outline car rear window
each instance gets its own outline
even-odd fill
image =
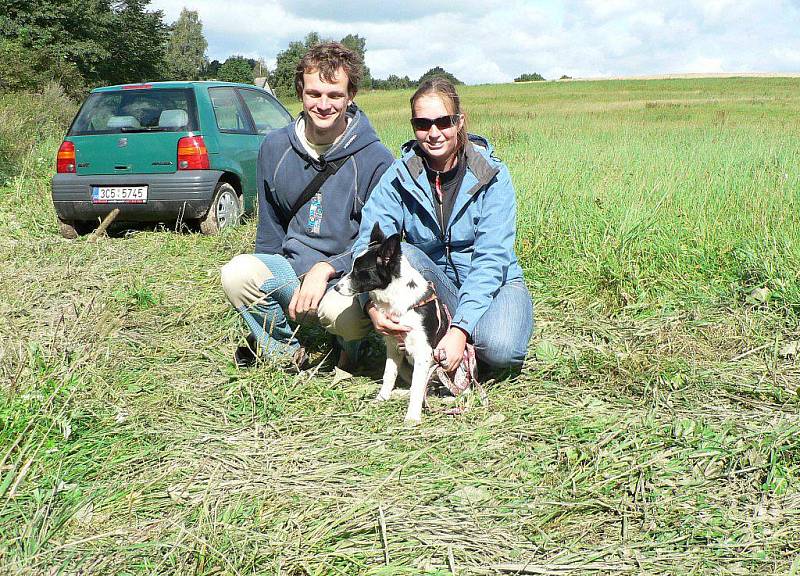
[[[128,89],[115,91],[97,92],[90,94],[72,125],[69,134],[73,136],[130,132],[164,131],[168,132],[197,130],[197,118],[194,93],[192,89],[154,89]]]

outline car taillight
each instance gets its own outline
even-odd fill
[[[179,139],[178,143],[177,162],[178,170],[196,170],[209,169],[209,157],[202,136],[187,136]]]
[[[59,148],[57,155],[57,173],[76,173],[76,160],[75,147],[73,143],[69,141],[64,141]]]

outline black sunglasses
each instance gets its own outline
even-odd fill
[[[443,116],[433,119],[419,117],[411,118],[411,123],[414,130],[427,131],[431,129],[434,124],[440,131],[451,127],[457,124],[460,117],[459,113],[455,115],[449,115]]]

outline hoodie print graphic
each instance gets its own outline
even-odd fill
[[[320,233],[322,217],[323,217],[322,195],[319,191],[312,199],[310,204],[309,215],[306,225],[306,232],[310,235],[314,235],[318,236]]]

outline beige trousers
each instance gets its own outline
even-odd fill
[[[266,264],[251,254],[243,254],[235,257],[221,269],[221,280],[223,289],[229,301],[237,310],[248,309],[258,302],[264,302],[265,295],[260,288],[268,280],[275,276]],[[372,323],[361,307],[357,298],[342,295],[330,288],[319,303],[317,312],[319,324],[327,331],[347,341],[360,339],[366,336],[372,328]]]

